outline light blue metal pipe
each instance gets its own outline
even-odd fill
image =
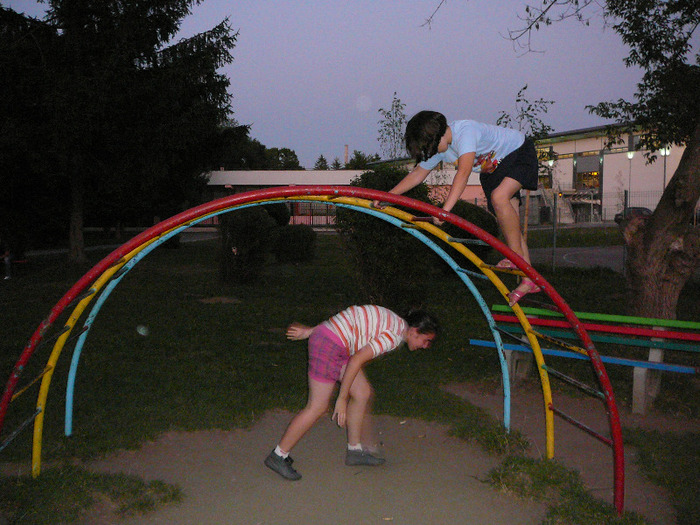
[[[101,308],[111,293],[125,275],[143,258],[161,244],[190,227],[210,218],[228,212],[268,203],[268,202],[245,204],[232,209],[226,209],[200,217],[165,234],[139,252],[120,269],[105,288],[96,302],[86,320],[83,332],[76,343],[73,353],[67,381],[64,424],[64,433],[67,437],[72,435],[74,402],[74,389],[78,366],[83,347],[92,325]]]
[[[486,319],[493,336],[499,359],[503,380],[504,407],[503,412],[503,423],[506,430],[510,431],[510,417],[511,399],[509,373],[503,345],[500,334],[496,328],[496,324],[486,302],[481,294],[467,274],[473,272],[464,269],[456,263],[452,257],[420,230],[413,228],[406,228],[405,230],[430,248],[452,268],[467,287],[475,299]],[[374,210],[347,204],[335,203],[336,206],[354,209],[371,215],[400,227],[406,223],[394,217],[378,212]]]
[[[83,346],[92,325],[101,308],[111,293],[125,275],[144,257],[164,242],[188,228],[209,218],[225,213],[245,208],[279,202],[281,200],[270,200],[266,201],[248,204],[231,209],[227,209],[203,216],[166,234],[139,252],[118,271],[97,300],[84,324],[84,330],[77,342],[73,354],[69,371],[66,393],[65,428],[65,436],[72,435],[75,378]],[[503,378],[504,404],[503,424],[506,430],[510,431],[510,410],[511,402],[509,374],[500,334],[495,327],[495,322],[487,305],[482,296],[466,274],[478,275],[460,267],[446,252],[423,233],[415,229],[407,229],[408,233],[412,235],[428,246],[454,270],[470,291],[484,314],[495,341]],[[378,211],[358,206],[329,202],[334,205],[365,213],[390,223],[400,228],[406,223],[394,217]],[[314,200],[305,201],[301,202],[318,202]],[[299,198],[294,201],[299,202]]]
[[[177,228],[161,237],[139,252],[117,271],[111,280],[105,287],[93,306],[84,324],[82,332],[76,343],[72,356],[67,382],[65,406],[64,431],[66,436],[72,436],[75,379],[77,375],[77,369],[84,344],[92,325],[102,306],[124,276],[145,256],[161,244],[189,227],[214,216],[210,214]]]

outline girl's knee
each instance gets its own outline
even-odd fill
[[[493,207],[497,209],[501,207],[508,206],[512,206],[511,201],[513,197],[508,191],[498,188],[492,192],[491,196],[491,200]]]
[[[311,417],[317,420],[329,411],[329,407],[328,403],[308,402],[303,411],[307,413],[309,417]]]
[[[353,391],[350,392],[351,397],[355,400],[359,402],[366,403],[370,402],[374,397],[374,392],[373,388],[369,385],[364,385],[360,388],[357,388]]]

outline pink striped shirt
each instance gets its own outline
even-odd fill
[[[351,306],[322,323],[336,335],[348,350],[349,355],[353,355],[367,344],[371,347],[375,358],[394,349],[402,343],[407,324],[402,318],[390,310],[380,306],[373,305]]]

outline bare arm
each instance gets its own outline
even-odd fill
[[[427,177],[430,171],[418,165],[409,173],[393,188],[389,192],[389,193],[401,195],[423,182]],[[379,201],[374,201],[373,206],[377,208],[382,208]]]
[[[313,330],[313,327],[310,327],[297,322],[294,322],[287,328],[286,337],[291,340],[301,340],[308,339],[311,334]]]
[[[344,374],[342,379],[340,388],[336,402],[332,419],[336,420],[339,426],[344,427],[346,422],[348,398],[350,388],[356,377],[359,372],[365,364],[374,358],[374,353],[371,347],[366,345],[353,355],[349,360]]]
[[[451,211],[452,209],[460,198],[466,187],[471,172],[475,157],[475,152],[470,152],[460,156],[458,160],[458,168],[448,195],[442,207],[447,211]]]

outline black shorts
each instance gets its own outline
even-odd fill
[[[493,172],[480,174],[480,182],[487,199],[488,207],[489,211],[495,214],[491,200],[491,193],[498,187],[505,177],[511,178],[519,182],[524,190],[536,190],[538,187],[538,161],[534,143],[531,138],[526,137],[524,143],[516,150],[504,157]],[[519,191],[513,197],[520,199],[520,193]]]

